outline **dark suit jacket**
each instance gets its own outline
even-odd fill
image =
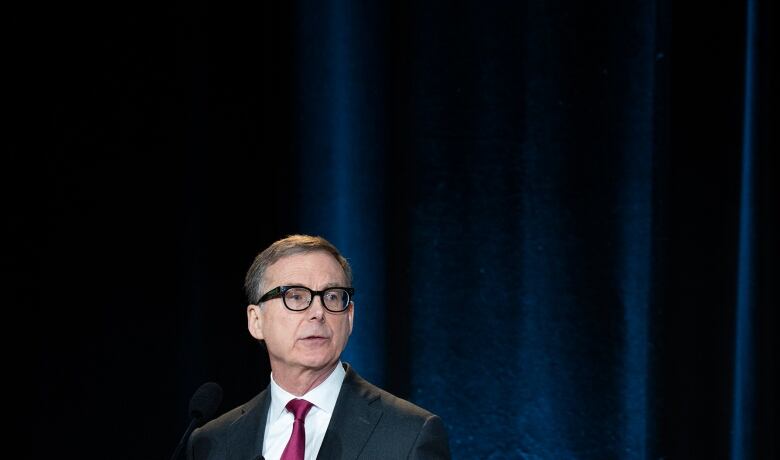
[[[394,396],[362,379],[349,365],[345,364],[346,374],[317,459],[450,459],[447,435],[441,418],[409,402]],[[198,429],[192,435],[188,443],[187,454],[189,460],[256,460],[261,458],[266,420],[271,397],[270,388],[266,389],[250,401],[228,412]]]

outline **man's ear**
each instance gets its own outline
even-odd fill
[[[351,301],[350,304],[348,311],[349,330],[349,334],[347,335],[351,335],[351,334],[353,327],[354,305],[354,301]]]
[[[250,333],[255,339],[260,340],[264,340],[262,329],[263,312],[260,306],[252,304],[247,306],[247,326]]]

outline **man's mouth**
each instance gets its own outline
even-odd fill
[[[329,339],[328,337],[317,335],[313,335],[309,336],[306,336],[299,340],[308,341],[324,341]]]

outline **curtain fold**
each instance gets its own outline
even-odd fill
[[[756,288],[744,266],[751,242],[750,198],[741,193],[756,184],[738,173],[753,153],[739,149],[742,101],[750,94],[740,73],[754,43],[744,41],[745,4],[735,1],[704,13],[713,23],[699,28],[717,35],[708,43],[686,30],[699,11],[663,2],[604,2],[579,5],[568,2],[531,2],[500,6],[467,3],[404,4],[382,13],[387,22],[377,21],[379,7],[345,8],[336,1],[316,17],[340,16],[339,28],[308,28],[319,55],[306,55],[298,77],[320,73],[325,79],[301,79],[299,108],[327,122],[302,122],[302,128],[327,131],[303,133],[301,163],[324,161],[372,179],[340,215],[360,216],[346,231],[321,223],[313,225],[373,262],[360,271],[369,287],[363,306],[385,310],[367,321],[388,318],[383,340],[372,334],[353,337],[348,357],[386,356],[383,384],[445,417],[458,458],[641,458],[672,455],[753,458],[755,440],[747,441],[752,411],[752,317],[743,299]],[[350,186],[327,191],[308,187],[301,197],[304,215],[340,208],[342,199],[323,195],[353,192]],[[384,151],[341,144],[338,135],[369,144],[383,134],[373,128],[379,118],[391,127]],[[380,220],[387,235],[359,239],[366,228],[371,235]],[[328,64],[348,73],[335,78],[318,56],[330,56]],[[381,76],[369,49],[386,57]],[[376,164],[393,164],[378,180]],[[723,63],[735,64],[720,76],[712,74]],[[320,147],[311,146],[309,139],[330,139]],[[366,97],[366,85],[385,95]],[[709,120],[723,129],[711,137]]]
[[[37,77],[17,86],[32,111],[47,110],[37,126],[46,145],[28,158],[33,172],[25,188],[9,190],[11,241],[24,254],[11,268],[20,277],[17,314],[7,322],[35,326],[27,336],[35,355],[21,373],[32,378],[33,422],[32,458],[48,458],[52,453],[83,458],[149,458],[170,451],[186,423],[187,400],[201,382],[215,380],[225,388],[224,411],[247,401],[269,382],[267,355],[247,334],[242,279],[255,254],[279,237],[300,232],[322,235],[337,245],[352,262],[357,293],[354,330],[344,356],[363,377],[444,417],[455,459],[770,459],[777,454],[777,195],[776,74],[769,61],[776,53],[775,5],[765,0],[729,0],[698,5],[669,1],[448,1],[369,3],[303,0],[259,5],[206,2],[52,6],[52,16],[13,36],[30,38],[24,61],[41,63]]]

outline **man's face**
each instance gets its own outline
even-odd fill
[[[303,311],[291,311],[286,308],[281,298],[270,299],[259,306],[249,305],[248,310],[248,328],[253,337],[266,342],[272,368],[275,373],[325,369],[334,365],[345,347],[352,328],[354,304],[350,304],[345,312],[333,313],[325,309],[320,296],[315,296],[309,308]],[[284,257],[267,268],[264,275],[261,294],[280,285],[299,285],[318,291],[334,286],[347,287],[346,277],[342,267],[334,257],[325,251],[317,251]]]

